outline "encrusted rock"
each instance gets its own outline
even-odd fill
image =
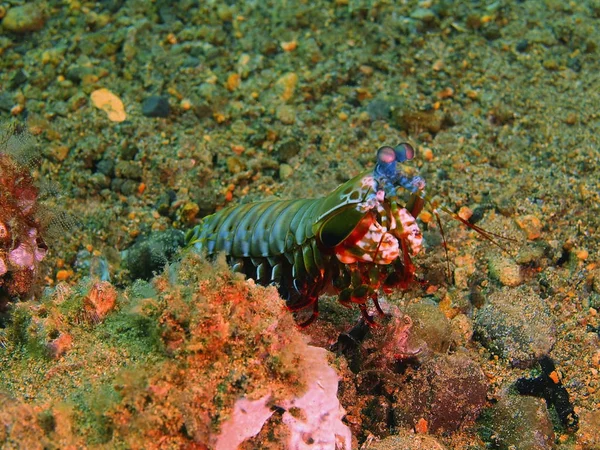
[[[478,311],[475,317],[475,336],[487,349],[510,361],[513,366],[528,368],[542,356],[548,354],[555,342],[555,327],[547,307],[544,302],[539,296],[527,289],[502,289],[488,297],[486,305]]]
[[[425,425],[428,432],[446,432],[458,430],[463,424],[473,421],[485,405],[487,390],[487,381],[480,367],[472,360],[461,354],[438,356],[421,366],[413,378],[397,396],[397,400],[394,406],[394,414],[395,422],[415,429],[418,423]]]
[[[431,301],[423,301],[418,303],[412,304],[404,311],[412,320],[413,325],[411,333],[415,341],[419,339],[425,341],[429,350],[440,353],[443,353],[447,351],[452,341],[452,330],[448,320],[437,304]]]
[[[482,437],[496,448],[513,448],[521,450],[545,450],[554,448],[554,430],[544,400],[532,397],[506,395],[485,414],[484,425],[481,429]]]

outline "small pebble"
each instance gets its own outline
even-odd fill
[[[163,118],[168,116],[170,112],[170,108],[168,98],[165,96],[150,96],[143,101],[142,106],[142,114],[147,117],[159,117]]]
[[[515,48],[518,52],[522,53],[526,51],[529,45],[529,43],[527,39],[523,39],[519,41],[518,41]]]
[[[411,336],[416,340],[425,341],[429,349],[435,352],[442,353],[446,352],[449,348],[452,342],[452,331],[449,320],[442,312],[437,304],[428,300],[409,305],[404,312],[412,319],[413,323],[411,330]]]
[[[457,215],[464,220],[469,220],[473,214],[473,212],[470,208],[466,206],[462,206],[458,212]]]
[[[296,119],[296,113],[294,107],[290,105],[282,105],[277,108],[276,113],[276,117],[283,123],[287,125],[291,125],[295,123]]]
[[[226,88],[231,92],[238,88],[241,82],[241,78],[239,74],[235,73],[233,73],[228,76],[226,83]]]
[[[58,337],[51,341],[47,345],[47,349],[50,356],[54,359],[58,359],[68,351],[71,347],[73,343],[73,338],[70,334],[66,333],[61,333]]]
[[[289,72],[278,79],[276,83],[276,87],[279,92],[280,98],[285,101],[289,100],[293,95],[295,91],[296,86],[298,82],[298,75],[293,72]]]
[[[293,171],[293,168],[288,164],[284,163],[279,166],[279,176],[281,180],[284,180],[288,178],[292,175]]]
[[[246,169],[246,167],[243,161],[239,158],[235,156],[231,156],[227,158],[226,162],[228,170],[231,174],[236,174]]]
[[[433,11],[429,9],[423,8],[416,8],[410,15],[410,17],[414,19],[424,21],[422,22],[428,23],[433,22],[436,18],[436,17]]]
[[[554,71],[559,69],[559,65],[557,61],[553,59],[548,59],[550,60],[545,60],[543,63],[543,67],[547,70]]]
[[[111,121],[120,122],[126,120],[126,115],[123,103],[119,97],[107,89],[102,88],[92,92],[90,96],[93,105],[97,108],[103,110]]]
[[[576,124],[578,120],[578,116],[576,113],[572,112],[573,113],[569,113],[565,119],[565,123],[569,125],[574,125]]]
[[[511,259],[494,254],[488,261],[488,271],[490,277],[498,281],[503,285],[513,287],[520,285],[523,280],[520,267],[518,264]]]
[[[424,148],[423,151],[423,157],[428,161],[432,161],[434,157],[433,151],[429,148]]]
[[[188,226],[192,226],[194,223],[194,221],[198,214],[200,209],[196,203],[192,202],[186,202],[179,212],[179,217],[182,223],[186,224]]]
[[[537,239],[541,236],[542,224],[540,220],[535,216],[530,214],[530,215],[521,216],[515,219],[517,224],[526,234],[528,240],[533,240]]]
[[[7,12],[2,22],[2,25],[4,29],[14,33],[23,34],[41,30],[45,24],[45,18],[43,10],[39,4],[31,3],[24,4],[26,5],[12,7]]]
[[[391,111],[391,105],[386,101],[382,99],[375,99],[369,103],[366,110],[371,120],[386,120],[390,117]]]
[[[275,154],[276,154],[279,161],[283,163],[287,163],[290,159],[297,155],[301,149],[300,144],[295,138],[289,138],[282,141],[276,148]]]

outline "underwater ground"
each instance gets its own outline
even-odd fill
[[[41,216],[48,218],[38,250],[49,250],[35,270],[36,284],[3,271],[0,289],[0,448],[81,448],[508,449],[600,449],[600,62],[600,2],[547,0],[497,1],[376,1],[370,0],[230,2],[188,0],[24,1],[0,1],[0,152],[17,160],[1,169],[5,197],[11,167],[27,168],[38,184]],[[320,197],[374,164],[377,148],[409,141],[417,151],[416,159],[403,165],[426,179],[428,196],[475,224],[497,235],[493,243],[441,212],[444,236],[428,208],[420,220],[426,249],[414,259],[420,283],[383,297],[388,318],[378,318],[381,327],[348,335],[361,314],[323,295],[319,320],[300,330],[273,287],[263,288],[230,272],[222,260],[210,264],[182,248],[183,233],[223,206],[264,199]],[[10,231],[15,221],[1,196],[0,227]],[[17,244],[0,233],[0,258]]]

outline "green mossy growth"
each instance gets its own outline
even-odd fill
[[[93,315],[95,307],[104,305],[101,295],[113,287],[108,285],[92,294],[89,280],[84,281],[77,287],[54,292],[35,308],[30,304],[17,305],[9,328],[5,330],[5,339],[28,356],[27,362],[18,354],[5,353],[1,375],[11,381],[6,386],[7,392],[17,399],[15,405],[29,405],[30,398],[44,398],[42,413],[36,412],[37,432],[51,443],[68,442],[74,447],[105,446],[112,448],[131,448],[142,442],[162,440],[168,448],[180,448],[191,441],[208,444],[219,431],[221,424],[230,418],[233,406],[240,397],[259,397],[269,394],[276,401],[301,394],[306,385],[304,374],[309,364],[305,356],[308,347],[274,289],[259,287],[232,273],[221,259],[213,266],[191,252],[151,282],[138,282],[116,297],[116,304],[102,315]],[[33,361],[28,358],[41,350],[47,355],[52,350],[51,358]],[[28,398],[24,397],[20,388],[28,385]]]
[[[7,349],[12,349],[18,354],[26,358],[41,359],[45,359],[49,356],[47,348],[45,344],[43,327],[37,322],[33,320],[33,314],[26,303],[14,307],[10,322],[5,330],[3,339]]]

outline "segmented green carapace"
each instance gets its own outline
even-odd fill
[[[318,316],[318,297],[326,291],[338,292],[339,301],[345,305],[358,304],[364,317],[370,322],[371,318],[367,312],[366,303],[370,297],[381,313],[377,300],[378,290],[406,286],[413,280],[414,268],[410,258],[422,249],[422,237],[416,219],[424,204],[424,181],[419,177],[409,177],[397,169],[397,164],[414,158],[414,149],[408,144],[401,144],[394,148],[386,146],[379,149],[375,168],[359,175],[340,186],[326,197],[313,199],[279,200],[258,202],[228,207],[204,218],[201,223],[187,233],[187,244],[211,257],[223,251],[234,270],[242,273],[264,285],[274,283],[290,309],[298,310],[308,306],[313,306],[312,316],[303,325],[311,322]]]

